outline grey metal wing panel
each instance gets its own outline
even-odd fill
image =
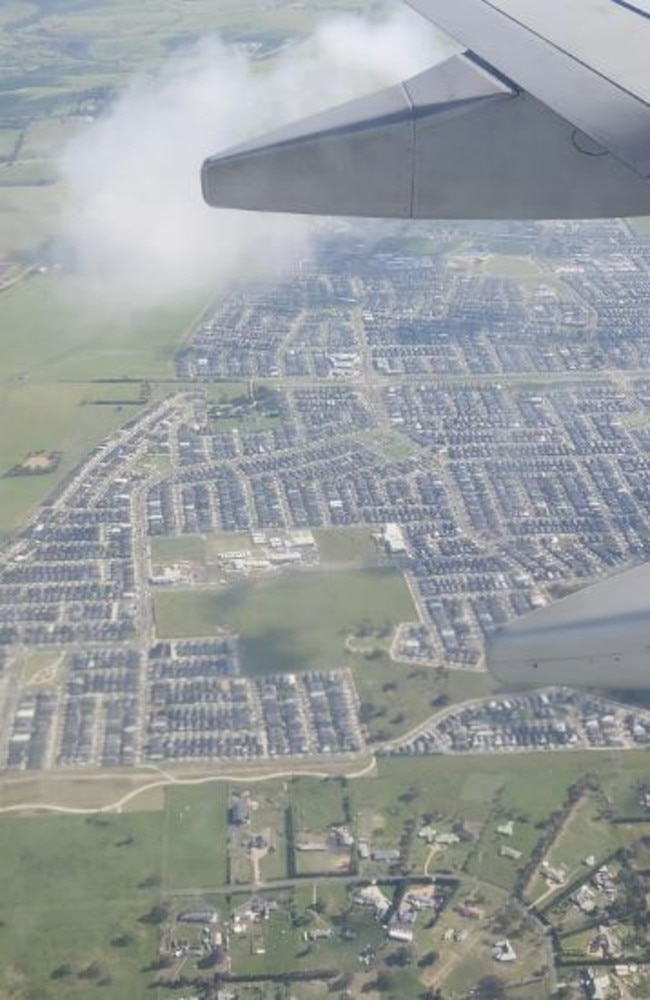
[[[650,0],[613,0],[611,1],[622,7],[642,16],[650,19]]]
[[[645,179],[650,176],[650,21],[607,0],[513,0],[406,0],[411,6],[618,158]]]
[[[505,625],[491,636],[487,646],[487,664],[497,678],[508,683],[559,683],[622,688],[650,688],[650,562],[591,586],[548,606]]]

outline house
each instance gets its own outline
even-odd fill
[[[551,866],[547,861],[543,861],[540,866],[540,872],[547,881],[552,882],[558,885],[563,885],[566,881],[566,873],[564,869]]]
[[[595,892],[587,885],[583,885],[570,897],[574,903],[582,912],[587,913],[593,912],[596,906],[594,899]]]
[[[370,850],[368,842],[364,840],[359,840],[358,845],[358,852],[360,860],[367,860],[370,856]]]
[[[403,902],[407,904],[416,911],[424,909],[437,909],[441,905],[435,895],[435,887],[423,887],[425,888],[413,889],[407,892]]]
[[[436,834],[434,839],[436,844],[446,846],[450,846],[460,842],[460,837],[456,834],[452,832],[444,833]]]
[[[347,826],[339,825],[330,827],[330,834],[335,846],[342,848],[351,848],[354,844],[354,838]]]
[[[511,944],[507,939],[503,939],[503,940],[496,942],[492,949],[492,955],[495,960],[501,962],[512,962],[516,960],[517,956],[515,951]]]
[[[389,939],[406,943],[411,943],[413,940],[413,932],[410,928],[396,927],[391,927],[388,932]]]
[[[211,909],[204,911],[189,911],[181,913],[177,916],[177,921],[181,923],[196,924],[206,925],[216,923],[218,919],[217,913]]]
[[[459,904],[456,908],[456,912],[461,916],[470,919],[482,919],[484,915],[484,911],[479,907],[467,901]]]
[[[371,857],[373,861],[381,863],[393,863],[399,861],[400,857],[400,851],[397,849],[376,849],[371,852]]]
[[[333,934],[332,928],[313,928],[315,929],[310,929],[303,932],[303,940],[306,941],[312,942],[320,940],[327,940],[331,938]]]
[[[593,1000],[605,1000],[610,986],[610,977],[606,974],[601,974],[593,978],[594,986]]]
[[[377,918],[381,920],[389,910],[391,906],[391,902],[382,892],[376,884],[360,888],[353,896],[353,902],[363,906],[372,906],[375,910]]]
[[[390,554],[404,554],[407,550],[406,542],[402,528],[397,523],[387,523],[384,527],[383,533],[384,543],[387,550]]]
[[[497,827],[497,833],[502,836],[507,837],[512,837],[514,832],[514,824],[512,820],[506,821],[508,822],[502,824]]]
[[[247,797],[241,796],[236,796],[231,801],[228,816],[229,825],[240,827],[248,824],[250,817],[249,803]]]
[[[508,845],[501,845],[499,849],[499,855],[515,861],[519,860],[522,856],[522,852],[517,850],[513,848]]]

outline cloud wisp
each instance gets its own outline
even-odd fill
[[[255,63],[217,38],[209,39],[169,61],[155,76],[144,76],[131,82],[108,113],[69,143],[59,163],[67,191],[62,229],[92,300],[107,308],[132,312],[170,303],[186,295],[213,288],[237,275],[279,259],[307,239],[307,220],[210,210],[202,201],[198,171],[205,156],[293,119],[415,74],[448,54],[450,46],[421,17],[401,9],[374,23],[348,15],[326,21],[309,39],[268,63]]]

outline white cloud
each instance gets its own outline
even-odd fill
[[[324,22],[311,38],[269,63],[254,63],[216,39],[207,40],[168,63],[160,73],[133,81],[108,113],[71,142],[59,163],[68,190],[62,229],[70,242],[90,293],[103,304],[130,310],[165,304],[182,295],[213,287],[265,258],[277,260],[283,249],[294,247],[309,232],[306,220],[217,211],[205,207],[200,194],[199,169],[205,156],[292,119],[417,73],[450,51],[435,30],[411,11],[401,10],[374,24],[349,15]]]

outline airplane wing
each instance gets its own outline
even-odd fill
[[[436,24],[588,136],[643,177],[650,178],[650,2],[633,0],[625,5],[612,0],[460,0],[407,0],[408,4]]]
[[[508,684],[567,684],[573,686],[642,689],[650,688],[650,562],[620,573],[505,625],[490,637],[486,651],[487,666],[498,679]]]
[[[466,51],[403,83],[313,117],[205,160],[202,170],[203,194],[209,205],[223,207],[319,214],[409,218],[573,218],[650,215],[650,0],[407,0],[410,5],[460,41]]]

